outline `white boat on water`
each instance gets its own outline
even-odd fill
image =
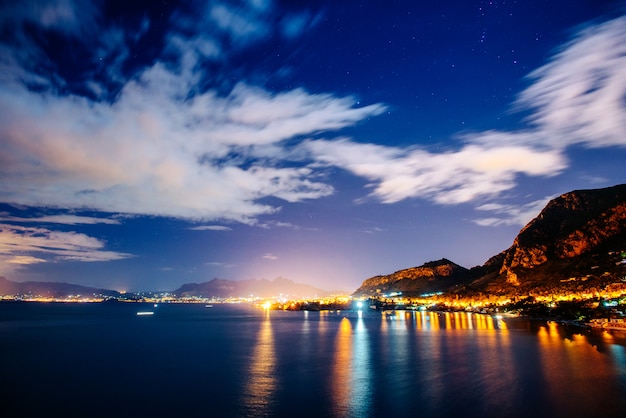
[[[147,316],[154,315],[154,312],[150,311],[139,311],[138,313],[137,311],[137,316]]]
[[[212,304],[209,304],[205,305],[205,308],[213,308],[213,305]]]

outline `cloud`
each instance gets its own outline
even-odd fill
[[[433,152],[423,148],[402,148],[371,144],[363,144],[347,139],[307,141],[304,145],[316,161],[342,168],[371,182],[368,186],[373,190],[369,196],[384,203],[393,203],[410,198],[423,198],[438,204],[459,204],[496,198],[516,187],[518,175],[545,177],[558,175],[569,166],[564,152],[568,146],[578,144],[589,147],[626,146],[626,31],[626,16],[599,25],[591,26],[581,31],[551,59],[549,63],[530,74],[529,78],[533,83],[521,93],[515,104],[517,110],[530,111],[530,128],[514,131],[489,131],[459,134],[459,147],[442,152]],[[530,214],[538,209],[539,201],[530,203],[521,209],[502,207],[498,214],[507,216],[475,220],[479,225],[514,224],[526,222]]]
[[[173,28],[168,38],[166,49],[168,53],[175,53],[182,57],[180,64],[188,68],[190,63],[194,62],[193,56],[200,57],[211,63],[217,63],[221,66],[230,64],[229,59],[264,42],[291,40],[295,40],[320,21],[321,15],[294,5],[290,6],[291,11],[276,6],[274,2],[261,0],[255,1],[230,2],[217,0],[209,2],[205,5],[198,3],[188,5],[188,10],[178,9],[169,21]],[[204,18],[198,20],[198,14]]]
[[[70,0],[24,0],[17,2],[8,2],[2,6],[4,11],[0,16],[0,24],[4,27],[10,27],[17,28],[26,22],[32,24],[39,26],[45,29],[52,29],[74,35],[83,35],[96,21],[97,11],[92,3],[77,2]]]
[[[249,8],[245,7],[240,7],[239,9],[235,9],[223,3],[219,3],[210,5],[209,14],[209,19],[222,30],[232,39],[239,42],[245,42],[254,39],[262,38],[268,35],[270,29],[264,16],[264,8],[256,7]]]
[[[226,2],[210,2],[207,11],[208,20],[211,24],[210,29],[217,30],[222,37],[226,37],[233,46],[240,47],[245,46],[265,39],[277,34],[287,39],[294,39],[300,36],[309,28],[317,23],[320,18],[319,14],[314,14],[307,10],[302,10],[287,12],[276,7],[272,1],[253,1],[241,2],[235,6]]]
[[[210,90],[189,99],[188,93],[194,83],[194,74],[177,74],[158,63],[145,71],[138,80],[127,83],[114,103],[94,102],[82,97],[34,93],[22,86],[0,89],[0,133],[4,143],[0,150],[1,168],[0,201],[31,206],[44,205],[63,208],[87,208],[110,212],[170,216],[182,218],[214,220],[221,219],[252,223],[257,216],[274,212],[276,208],[257,201],[270,196],[293,202],[327,196],[334,191],[330,185],[314,180],[315,173],[308,167],[280,167],[283,150],[280,143],[296,136],[343,128],[383,111],[384,105],[355,107],[356,101],[348,97],[335,97],[329,94],[310,94],[301,89],[275,94],[240,83],[226,98]],[[274,158],[254,155],[255,145],[276,145]],[[240,165],[239,152],[246,152],[253,160]]]
[[[475,210],[492,212],[495,216],[484,218],[478,218],[471,221],[480,226],[507,226],[514,225],[523,226],[529,223],[547,204],[553,197],[546,197],[546,198],[538,200],[522,205],[517,204],[513,205],[493,203],[489,203],[478,206]]]
[[[18,2],[5,2],[0,7],[0,25],[8,35],[0,39],[0,83],[23,85],[39,91],[57,92],[64,94],[74,88],[84,94],[99,99],[106,99],[116,94],[124,80],[124,67],[128,66],[131,46],[136,46],[149,27],[149,21],[145,18],[127,31],[115,26],[103,26],[101,12],[98,8],[98,3],[69,0],[27,0]],[[63,55],[62,62],[55,61],[55,47],[59,41],[72,46],[67,54]]]
[[[247,1],[236,7],[227,2],[211,2],[206,8],[208,19],[199,19],[192,13],[176,12],[171,19],[173,29],[164,35],[165,46],[161,54],[149,65],[124,76],[128,58],[137,41],[151,26],[145,16],[134,31],[104,26],[97,10],[78,2],[60,1],[46,3],[48,17],[44,19],[36,3],[6,8],[4,16],[16,17],[15,39],[0,42],[0,82],[0,178],[0,201],[27,206],[44,206],[69,209],[84,208],[114,213],[167,216],[197,220],[230,220],[253,224],[260,215],[274,213],[280,208],[263,202],[268,196],[292,202],[329,196],[334,188],[321,180],[314,168],[302,165],[302,156],[297,156],[297,164],[288,161],[292,152],[283,145],[289,139],[341,129],[384,111],[385,105],[358,106],[356,98],[309,92],[300,88],[275,93],[242,81],[227,90],[207,84],[205,62],[216,62],[228,69],[228,57],[249,43],[280,32],[269,23],[283,18],[275,15],[271,1]],[[28,22],[38,28],[60,31],[69,19],[76,25],[84,21],[96,28],[103,40],[81,35],[85,28],[66,28],[64,34],[93,54],[86,61],[93,65],[103,59],[106,67],[89,69],[82,75],[84,84],[78,93],[71,89],[56,67],[46,68],[49,58],[18,22]],[[225,39],[223,35],[239,42],[237,46]]]
[[[263,255],[262,258],[266,260],[270,260],[273,261],[278,259],[279,257],[274,255],[270,253],[267,253]]]
[[[515,186],[515,176],[520,173],[538,176],[550,176],[558,174],[565,166],[564,157],[555,151],[540,151],[527,146],[505,145],[488,147],[483,145],[469,144],[458,150],[441,153],[432,153],[422,149],[404,149],[371,144],[361,144],[345,139],[331,141],[323,140],[309,141],[306,145],[317,160],[332,165],[341,167],[373,182],[369,185],[373,190],[371,196],[385,203],[393,203],[409,198],[422,198],[431,200],[439,204],[460,204],[491,196],[495,196]]]
[[[47,260],[30,256],[23,256],[17,255],[19,256],[7,257],[4,261],[4,262],[21,265],[29,265],[34,264],[43,263],[47,262]]]
[[[235,265],[230,263],[220,262],[205,262],[204,265],[213,267],[230,268],[234,267]]]
[[[69,215],[53,215],[25,218],[27,217],[4,216],[0,216],[0,222],[34,223],[51,223],[71,225],[86,224],[101,224],[120,225],[119,221],[115,219],[80,216],[76,215]]]
[[[274,228],[278,227],[283,228],[288,228],[296,230],[300,230],[301,228],[299,226],[289,222],[276,221],[270,220],[269,221],[265,221],[256,223],[255,226],[266,229]]]
[[[370,234],[374,234],[378,233],[383,232],[386,230],[384,229],[379,227],[373,226],[375,227],[368,227],[364,229],[363,230],[364,233]]]
[[[203,231],[207,230],[214,231],[228,231],[232,230],[232,228],[224,226],[218,225],[204,225],[202,226],[198,226],[189,228],[190,230],[199,231]]]
[[[516,102],[516,106],[521,109],[529,109],[533,111],[529,119],[544,135],[552,146],[559,147],[575,144],[581,144],[589,147],[626,146],[626,53],[626,16],[601,24],[588,27],[582,30],[552,58],[550,62],[530,74],[529,79],[534,83],[522,93]]]
[[[45,255],[46,254],[52,255],[55,260],[67,260],[89,262],[118,260],[133,257],[129,254],[104,250],[104,242],[96,238],[79,233],[54,231],[43,228],[37,228],[0,224],[0,254],[6,260],[16,259],[26,261],[44,262],[44,258],[37,258],[30,256],[24,256],[24,254],[32,253]],[[23,262],[20,264],[33,264]]]
[[[322,13],[314,14],[308,11],[304,11],[286,15],[280,22],[280,26],[283,36],[288,39],[295,39],[319,23],[322,18]]]

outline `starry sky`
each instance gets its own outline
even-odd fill
[[[0,1],[0,275],[15,281],[59,281],[120,290],[173,290],[183,284],[218,279],[285,278],[330,290],[353,291],[364,279],[446,257],[466,268],[481,264],[509,246],[521,228],[551,199],[570,190],[605,187],[626,182],[626,4],[623,0],[415,1],[281,1],[277,0],[135,1],[26,0],[18,2]]]

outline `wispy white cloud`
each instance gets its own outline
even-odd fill
[[[88,224],[102,224],[119,225],[120,223],[118,219],[103,218],[74,215],[64,214],[66,215],[51,215],[35,217],[0,216],[0,222],[34,223],[50,223],[71,225]]]
[[[106,99],[111,92],[107,91],[107,86],[116,90],[124,79],[122,68],[130,56],[130,44],[135,44],[145,34],[150,24],[146,18],[137,27],[127,31],[115,26],[101,26],[102,16],[97,2],[87,2],[72,0],[25,0],[17,2],[4,2],[0,7],[0,25],[10,36],[4,37],[0,45],[0,83],[25,84],[40,91],[61,92],[68,90],[69,86],[82,84],[84,92],[91,92],[92,96],[99,99]],[[89,50],[92,55],[79,58],[81,63],[65,62],[60,64],[53,61],[50,56],[50,44],[46,42],[39,42],[35,39],[48,38],[52,33],[73,43],[76,53],[69,54],[68,57],[77,58],[81,46]],[[72,70],[73,78],[70,82],[64,76],[63,65],[74,67]]]
[[[260,228],[266,229],[277,228],[288,228],[296,230],[302,229],[299,226],[289,222],[278,221],[272,220],[268,220],[270,221],[266,221],[258,222],[254,225]]]
[[[189,228],[190,230],[199,231],[207,231],[205,230],[214,231],[229,231],[233,229],[231,228],[226,226],[218,225],[200,225],[202,226],[198,226]]]
[[[47,262],[47,260],[31,256],[19,255],[12,256],[6,257],[3,261],[7,263],[14,264],[23,265],[27,265],[43,263]],[[0,260],[4,257],[0,256]]]
[[[104,250],[105,243],[98,239],[81,233],[54,231],[47,229],[0,224],[0,254],[5,261],[22,260],[22,264],[33,264],[26,261],[41,262],[47,261],[42,257],[50,254],[53,260],[67,260],[89,262],[119,260],[133,256],[128,254]],[[35,257],[29,254],[37,254],[41,257]]]
[[[558,174],[565,166],[565,161],[562,155],[555,151],[536,150],[528,146],[506,145],[489,147],[481,145],[469,144],[458,150],[441,153],[432,153],[422,149],[404,149],[371,144],[361,144],[346,139],[331,141],[321,140],[309,141],[306,145],[319,161],[344,168],[359,176],[372,180],[370,186],[373,190],[371,196],[385,203],[393,203],[409,198],[422,198],[431,200],[439,204],[455,204],[464,203],[491,196],[495,196],[515,186],[515,176],[520,173],[538,176],[549,176]]]
[[[265,37],[270,32],[270,28],[267,23],[267,20],[263,18],[265,13],[266,8],[257,7],[247,8],[242,7],[235,9],[224,3],[217,2],[210,5],[209,10],[209,17],[214,24],[230,36],[234,40],[240,42],[245,42],[250,40]]]
[[[481,226],[502,226],[517,225],[521,226],[525,225],[533,219],[546,205],[553,197],[546,197],[546,198],[534,201],[526,204],[520,205],[493,203],[487,203],[476,207],[476,210],[490,212],[494,215],[484,218],[476,218],[471,221]]]
[[[375,227],[368,227],[362,230],[364,232],[368,234],[374,234],[378,233],[383,232],[386,230],[384,229],[379,227],[373,226]]]
[[[206,14],[210,23],[210,30],[217,30],[219,35],[227,37],[231,45],[243,46],[260,41],[278,32],[283,37],[289,39],[297,38],[308,28],[319,22],[320,14],[314,14],[307,10],[296,11],[285,14],[284,10],[277,8],[273,1],[255,0],[253,1],[240,2],[235,5],[231,3],[222,1],[213,1],[208,4]]]
[[[83,35],[95,22],[98,13],[94,4],[71,0],[24,0],[17,2],[7,2],[3,7],[4,13],[0,14],[0,24],[4,27],[18,27],[26,22],[40,26],[47,29],[51,28],[62,32],[74,35]]]
[[[531,73],[529,77],[533,84],[522,93],[516,103],[518,108],[533,110],[530,120],[549,142],[551,146],[560,147],[578,143],[589,147],[626,146],[626,43],[626,15],[602,24],[590,26],[582,30],[545,65]]]
[[[275,255],[270,253],[267,253],[262,256],[263,259],[273,261],[278,259],[279,257]]]
[[[31,206],[45,205],[70,208],[86,207],[111,212],[160,215],[197,219],[228,219],[250,223],[260,214],[272,213],[277,208],[256,202],[261,198],[272,196],[291,202],[331,195],[333,187],[315,180],[311,168],[279,167],[275,165],[284,151],[279,146],[274,160],[260,159],[247,166],[240,166],[229,157],[240,147],[261,144],[275,144],[298,135],[343,128],[382,111],[382,104],[355,108],[355,99],[337,98],[327,94],[310,94],[301,89],[275,94],[241,84],[228,97],[221,97],[212,91],[186,98],[193,78],[170,71],[159,64],[145,71],[139,81],[127,83],[114,104],[94,103],[79,97],[36,94],[18,86],[0,91],[1,134],[6,141],[0,150],[1,172],[4,180],[0,185],[0,200]]]
[[[255,224],[259,215],[273,213],[280,208],[259,201],[272,196],[292,203],[333,194],[333,187],[321,181],[314,169],[302,165],[285,167],[284,160],[291,152],[284,149],[283,142],[295,137],[344,128],[383,111],[384,105],[358,106],[355,98],[312,93],[299,89],[274,93],[241,81],[228,92],[203,87],[204,70],[201,64],[207,60],[223,60],[226,53],[220,31],[247,42],[262,39],[270,26],[273,4],[269,1],[249,1],[236,8],[228,2],[212,2],[208,5],[209,29],[205,20],[177,13],[172,17],[173,29],[167,36],[163,56],[132,77],[124,79],[120,72],[135,38],[114,27],[99,27],[98,32],[107,39],[94,44],[94,59],[108,61],[106,83],[118,84],[120,88],[112,101],[95,101],[82,96],[56,93],[65,80],[57,79],[54,70],[47,73],[55,80],[47,80],[26,63],[46,61],[37,46],[25,36],[12,48],[0,43],[7,52],[0,61],[2,86],[0,90],[0,135],[3,141],[0,151],[0,201],[29,206],[46,206],[62,208],[87,208],[115,213],[170,216],[198,220],[231,220]],[[75,15],[89,13],[94,18],[83,20],[97,25],[97,11],[72,1],[48,2],[56,11],[46,22],[66,20]],[[40,12],[16,7],[6,12],[38,25],[55,25],[43,22]],[[98,98],[108,96],[103,82],[89,79],[85,86]],[[151,24],[144,19],[138,31],[144,33]],[[79,29],[67,32],[81,42]],[[21,50],[32,51],[34,56],[19,56]],[[29,88],[33,85],[46,86],[34,92]]]
[[[224,262],[217,261],[213,262],[205,262],[204,265],[207,266],[214,267],[227,268],[231,268],[235,266],[234,264]]]

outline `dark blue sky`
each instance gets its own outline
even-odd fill
[[[626,182],[626,7],[624,1],[342,1],[95,2],[51,1],[0,2],[0,275],[10,279],[60,281],[127,290],[175,289],[184,283],[210,280],[284,277],[330,289],[353,290],[365,279],[444,257],[471,268],[510,246],[517,233],[552,198],[573,189],[604,187]]]

